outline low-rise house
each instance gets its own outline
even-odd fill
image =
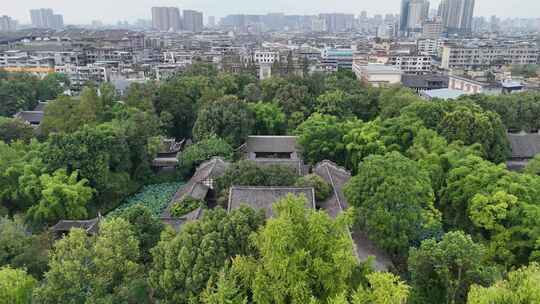
[[[288,195],[303,196],[306,200],[306,208],[316,209],[314,188],[282,187],[264,187],[242,186],[232,186],[229,192],[228,212],[239,208],[244,205],[257,210],[263,210],[267,218],[273,217],[272,205],[276,202],[287,197]]]
[[[22,111],[15,114],[14,117],[22,120],[27,123],[33,127],[38,128],[41,124],[43,120],[44,116],[44,112],[42,111]]]
[[[428,74],[424,75],[402,75],[402,86],[415,90],[416,92],[427,91],[431,90],[448,88],[448,83],[449,79],[448,76],[436,74]]]
[[[185,140],[178,142],[174,139],[164,139],[161,145],[157,155],[153,160],[152,165],[155,169],[160,170],[174,170],[178,163],[178,156],[184,145]]]
[[[223,175],[230,164],[219,157],[215,157],[201,164],[197,169],[195,173],[189,181],[184,185],[180,187],[171,200],[170,204],[164,211],[161,218],[171,218],[171,214],[170,212],[172,207],[175,203],[180,202],[189,197],[199,200],[203,200],[207,201],[209,205],[213,205],[215,198],[215,193],[213,193],[215,179]]]
[[[309,169],[304,163],[301,153],[301,149],[297,142],[297,137],[293,136],[249,136],[245,144],[241,146],[239,150],[243,153],[245,159],[253,161],[262,166],[273,165],[282,165],[290,167],[299,175],[304,175]]]
[[[345,197],[343,190],[346,184],[351,179],[351,174],[345,169],[330,161],[325,160],[317,164],[312,172],[324,179],[332,187],[332,195],[325,201],[320,203],[320,208],[326,211],[333,219],[350,207]],[[378,271],[387,271],[393,267],[390,257],[383,251],[378,248],[369,238],[365,231],[361,231],[353,230],[351,234],[356,255],[361,262],[367,261],[369,257],[374,257],[373,264],[374,268]]]
[[[69,234],[70,230],[75,228],[82,229],[89,235],[96,235],[99,231],[99,224],[102,219],[100,215],[94,219],[88,220],[62,220],[49,229],[53,232],[55,238],[58,239],[65,235]]]
[[[527,133],[523,131],[519,133],[508,133],[507,136],[511,146],[511,158],[507,162],[507,166],[509,170],[515,171],[519,171],[523,169],[531,159],[532,159],[538,154],[540,154],[540,133]]]

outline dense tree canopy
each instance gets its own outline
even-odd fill
[[[310,211],[305,209],[305,198],[289,196],[273,206],[277,217],[269,220],[263,229],[259,231],[252,241],[260,253],[259,259],[248,257],[235,258],[234,267],[242,274],[244,283],[253,291],[253,302],[258,303],[308,303],[312,297],[324,301],[348,290],[350,280],[357,262],[353,252],[352,242],[347,233],[347,223],[346,218],[341,218],[334,222],[326,213]]]
[[[247,103],[234,96],[226,96],[209,103],[200,109],[193,130],[193,136],[197,141],[202,140],[211,136],[216,135],[226,140],[232,147],[237,147],[244,143],[248,135],[252,133],[253,127],[255,122],[253,114],[248,107]]]
[[[35,290],[34,299],[36,303],[115,303],[127,301],[130,297],[130,286],[138,276],[141,266],[137,263],[139,256],[139,243],[133,232],[129,223],[122,219],[114,219],[101,225],[99,237],[89,237],[83,229],[73,229],[67,237],[56,242],[49,264],[50,270],[46,273],[43,284]]]
[[[471,237],[461,232],[449,232],[439,241],[432,239],[423,241],[420,247],[411,249],[408,263],[414,294],[414,303],[465,303],[468,290],[473,283],[484,284],[490,279],[491,271],[484,262],[485,248],[481,245],[474,242]]]
[[[2,267],[0,270],[0,304],[28,304],[32,303],[32,293],[34,288],[37,284],[37,281],[23,270],[19,269],[15,269],[8,267]]]
[[[440,232],[440,214],[434,207],[434,195],[428,175],[413,161],[396,152],[383,156],[370,156],[361,164],[357,175],[352,178],[345,188],[345,194],[350,204],[357,207],[358,221],[366,230],[374,242],[395,255],[399,255],[410,246],[417,244],[422,240]]]
[[[510,272],[507,279],[496,282],[493,286],[487,288],[477,285],[473,285],[469,294],[468,299],[468,304],[480,304],[503,303],[513,304],[536,303],[540,301],[540,289],[537,284],[540,280],[540,268],[538,264],[532,264],[529,266]]]
[[[165,303],[189,303],[197,299],[206,286],[207,282],[212,276],[216,276],[227,260],[237,255],[249,255],[253,250],[249,245],[249,236],[264,222],[264,215],[248,208],[241,208],[227,215],[223,209],[217,209],[206,212],[203,218],[199,221],[185,225],[180,233],[164,237],[153,250],[153,266],[149,274],[150,283],[156,292],[156,296]]]

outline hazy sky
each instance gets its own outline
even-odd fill
[[[107,22],[115,22],[119,20],[135,20],[139,18],[150,19],[150,7],[155,6],[177,6],[181,9],[194,9],[204,11],[205,17],[213,15],[219,17],[229,14],[242,13],[251,13],[255,14],[271,12],[282,12],[292,14],[313,14],[321,12],[344,12],[358,14],[364,9],[370,14],[398,13],[401,0],[264,0],[170,0],[0,0],[0,15],[6,14],[15,18],[22,23],[29,23],[29,9],[45,7],[52,8],[63,15],[66,24],[88,23],[92,20],[101,20]],[[476,6],[475,15],[489,16],[494,15],[505,17],[531,17],[540,18],[540,0],[476,0]],[[440,0],[432,0],[431,4],[433,8],[437,7]]]

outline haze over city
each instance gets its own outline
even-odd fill
[[[77,24],[88,23],[95,19],[111,23],[120,20],[128,20],[145,19],[150,17],[149,8],[153,6],[177,6],[182,9],[193,9],[202,11],[207,16],[213,16],[222,17],[229,14],[263,14],[271,12],[280,12],[290,14],[316,14],[326,12],[330,13],[337,12],[359,14],[365,10],[371,15],[376,14],[399,13],[400,0],[359,1],[343,0],[328,1],[324,0],[299,0],[295,1],[283,0],[268,1],[234,0],[223,1],[213,0],[195,0],[177,1],[165,0],[161,1],[143,0],[117,0],[111,1],[105,0],[85,1],[77,0],[73,1],[67,0],[22,0],[18,1],[4,1],[0,10],[0,14],[10,15],[22,23],[27,23],[31,20],[28,11],[33,8],[50,7],[63,14],[67,24]],[[504,1],[500,0],[476,0],[475,16],[521,17],[528,18],[537,17],[540,10],[540,1],[531,0]],[[436,9],[440,1],[431,1],[431,7]]]

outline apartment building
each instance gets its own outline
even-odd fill
[[[390,55],[389,59],[387,64],[394,66],[398,68],[402,71],[407,74],[415,74],[417,75],[422,74],[431,73],[433,67],[432,60],[432,56],[414,55]]]
[[[443,46],[442,53],[442,60],[441,67],[448,70],[453,69],[462,69],[466,70],[483,68],[491,66],[515,65],[538,64],[539,60],[540,52],[539,46],[534,43],[525,42],[519,43],[496,43],[480,45],[465,45],[447,44]]]

